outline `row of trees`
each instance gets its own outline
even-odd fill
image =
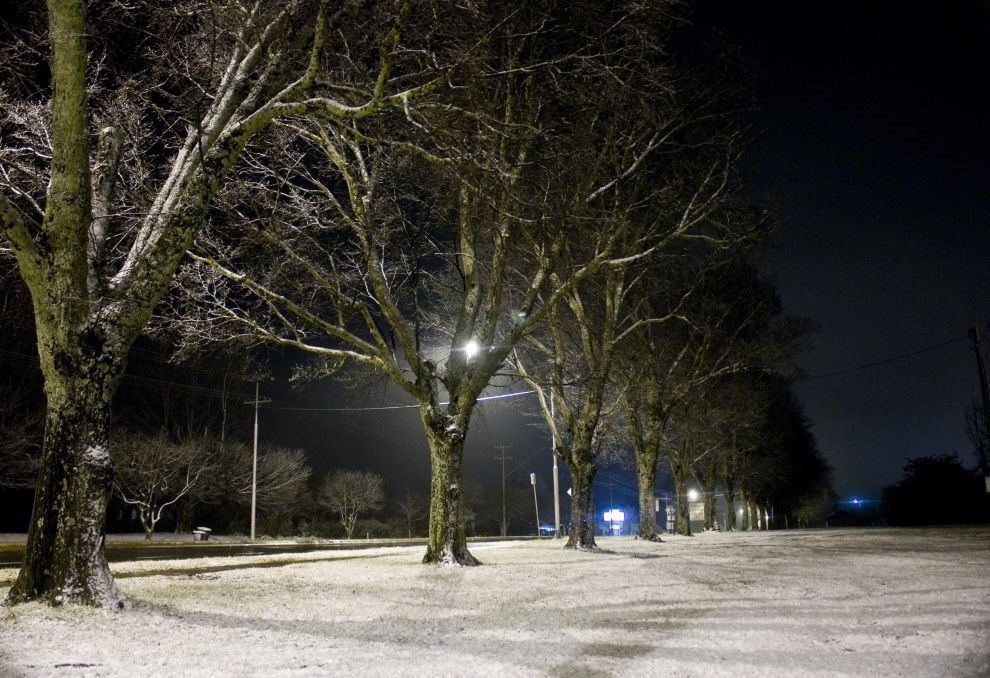
[[[90,15],[83,0],[27,2],[5,62],[0,228],[31,298],[46,401],[45,431],[25,562],[6,600],[124,604],[104,561],[103,536],[113,479],[110,406],[137,338],[150,327],[187,353],[245,340],[291,347],[309,356],[299,375],[315,379],[354,364],[388,376],[417,404],[430,449],[432,473],[426,563],[477,564],[465,541],[463,450],[478,397],[493,384],[522,378],[533,385],[573,482],[571,547],[594,549],[592,480],[604,456],[626,435],[636,449],[642,497],[650,496],[659,453],[667,454],[680,492],[689,467],[724,448],[754,450],[722,465],[722,475],[760,502],[772,499],[747,470],[777,445],[763,436],[741,443],[728,401],[761,402],[798,333],[780,318],[774,297],[755,272],[767,219],[740,203],[734,172],[744,138],[737,113],[746,104],[724,51],[678,58],[672,41],[684,8],[674,0],[623,2],[366,2],[329,6],[320,0],[226,3],[192,0],[96,5]]]
[[[987,490],[981,467],[970,469],[961,462],[955,453],[908,459],[904,469],[904,477],[898,482],[883,489],[881,509],[882,517],[892,525],[935,525],[984,523],[990,521],[990,504],[987,500]]]
[[[188,532],[202,522],[228,531],[245,529],[252,495],[252,449],[247,445],[203,438],[175,440],[162,430],[153,435],[128,433],[114,438],[112,455],[115,467],[114,497],[126,507],[132,507],[148,541],[162,519],[177,532]],[[256,504],[261,534],[332,537],[341,534],[348,539],[358,535],[407,537],[424,536],[429,504],[424,494],[408,492],[387,502],[384,477],[369,471],[337,470],[314,476],[302,451],[264,445],[259,449],[256,485]],[[466,482],[465,503],[471,518],[472,533],[498,534],[501,511],[499,499],[476,482]],[[535,531],[529,485],[509,486],[505,502],[512,533]]]

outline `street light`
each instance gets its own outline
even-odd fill
[[[464,349],[467,359],[469,360],[476,355],[480,351],[480,347],[476,340],[472,339],[465,345]]]
[[[538,503],[537,495],[536,490],[536,474],[531,472],[530,476],[531,484],[533,488],[534,500],[534,505],[536,513],[536,533],[538,540],[540,537],[540,525]]]
[[[687,497],[689,501],[693,502],[697,500],[699,496],[698,491],[692,488],[687,493]]]

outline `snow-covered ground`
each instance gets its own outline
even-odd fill
[[[111,566],[131,607],[119,613],[72,607],[54,609],[32,604],[0,609],[0,676],[609,676],[990,676],[990,530],[975,528],[913,530],[839,530],[709,534],[652,544],[625,538],[601,538],[602,554],[567,552],[556,542],[499,542],[472,546],[484,567],[452,569],[421,566],[422,547],[160,562],[121,563]],[[16,571],[0,569],[0,586],[8,586]]]

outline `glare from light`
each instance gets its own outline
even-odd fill
[[[603,517],[606,522],[611,522],[620,523],[624,521],[625,516],[623,511],[616,509],[611,509],[603,514]]]
[[[471,339],[464,348],[465,353],[468,360],[469,360],[478,353],[480,348],[477,341]]]
[[[699,495],[696,489],[690,489],[687,494],[687,496],[688,500],[693,502],[697,500]]]

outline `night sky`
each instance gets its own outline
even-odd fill
[[[879,489],[901,478],[905,458],[957,451],[968,466],[976,461],[964,432],[963,409],[979,392],[975,358],[965,334],[976,323],[986,339],[990,307],[990,113],[987,66],[990,62],[990,3],[983,1],[926,2],[835,0],[828,2],[699,2],[698,24],[720,27],[758,64],[759,136],[745,167],[754,195],[772,193],[779,211],[778,245],[770,265],[788,313],[808,317],[818,324],[813,350],[799,361],[810,377],[796,387],[823,451],[835,469],[836,488],[841,495],[878,497]],[[926,349],[956,339],[964,340],[881,366],[814,378]]]
[[[812,319],[818,326],[811,350],[798,361],[809,377],[796,386],[823,452],[834,468],[836,490],[846,501],[855,496],[878,500],[881,488],[899,480],[907,458],[957,451],[968,466],[976,461],[964,431],[964,407],[979,394],[976,366],[966,330],[976,323],[988,335],[990,275],[990,154],[986,64],[990,64],[990,5],[986,2],[926,3],[848,0],[813,3],[786,1],[734,2],[696,2],[695,31],[722,31],[754,65],[758,110],[752,118],[756,139],[743,168],[753,199],[765,203],[770,194],[780,220],[770,267],[787,313]],[[385,472],[393,492],[427,490],[428,453],[415,410],[373,410],[347,413],[268,410],[269,432],[307,447],[319,466],[367,467]],[[495,445],[508,445],[510,483],[528,484],[528,473],[536,470],[541,494],[550,488],[550,439],[537,420],[520,418],[507,403],[481,405],[469,435],[464,471],[494,493],[500,473]],[[365,394],[286,394],[278,400],[288,406],[379,406],[397,402],[398,395],[381,387]],[[636,503],[631,472],[605,470],[596,483],[599,505]],[[914,353],[918,355],[863,369],[856,368]]]

